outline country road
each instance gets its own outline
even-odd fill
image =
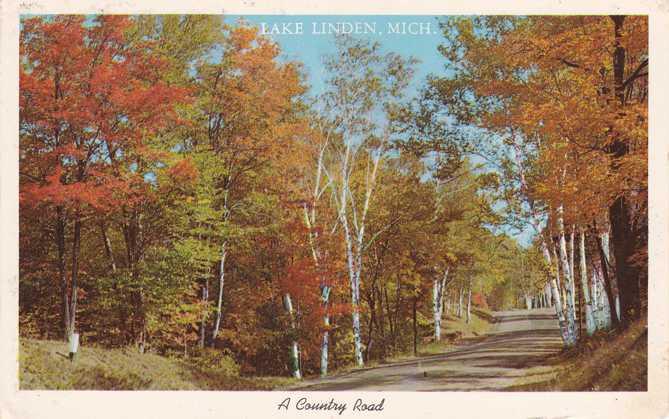
[[[516,384],[520,376],[527,380],[539,379],[542,374],[537,374],[537,367],[544,365],[547,357],[561,349],[561,342],[554,309],[548,309],[522,310],[492,313],[496,320],[487,336],[478,342],[460,346],[449,352],[357,371],[324,379],[306,380],[289,390],[328,391],[362,390],[367,391],[497,391]]]

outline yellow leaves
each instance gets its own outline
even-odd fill
[[[628,89],[626,103],[622,110],[614,95],[613,65],[614,27],[612,19],[607,16],[539,16],[516,20],[512,28],[502,32],[486,19],[477,23],[480,27],[473,28],[469,18],[459,24],[462,31],[452,42],[461,43],[464,71],[461,80],[477,98],[480,106],[476,120],[482,128],[505,135],[513,128],[518,140],[531,143],[536,153],[535,166],[528,176],[532,198],[554,207],[569,203],[567,218],[589,217],[604,210],[617,195],[633,189],[645,190],[647,166],[644,152],[647,148],[647,103],[643,78],[634,89]],[[647,17],[629,16],[625,20],[622,44],[626,49],[626,80],[640,67],[648,55]],[[614,141],[623,141],[635,152],[613,166],[607,148]],[[496,30],[494,37],[485,34]]]

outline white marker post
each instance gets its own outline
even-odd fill
[[[77,352],[79,344],[79,334],[77,333],[72,333],[69,337],[69,358],[71,362],[74,361],[75,356]]]

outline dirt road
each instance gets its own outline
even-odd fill
[[[535,368],[544,364],[546,357],[561,349],[561,341],[554,309],[536,309],[493,313],[496,320],[487,337],[479,342],[459,347],[450,352],[421,358],[414,360],[361,370],[344,375],[322,379],[307,380],[292,389],[315,391],[349,390],[386,391],[486,391],[500,390],[515,384],[521,376],[526,381],[540,378],[542,368]]]

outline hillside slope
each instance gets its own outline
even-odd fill
[[[165,357],[150,353],[142,354],[130,349],[106,349],[91,347],[81,347],[77,359],[72,363],[67,357],[67,345],[63,342],[25,339],[21,339],[19,354],[19,369],[20,389],[25,390],[63,390],[67,389],[86,390],[252,390],[269,390],[277,386],[290,383],[292,379],[279,377],[248,378],[239,376],[236,366],[224,359],[219,360],[218,365],[209,363],[199,367],[197,363],[187,363],[180,359]]]
[[[537,374],[545,374],[545,378],[535,383],[525,383],[521,382],[507,390],[522,391],[646,391],[648,371],[647,318],[638,321],[619,334],[614,331],[598,333],[577,347],[563,352],[549,360],[553,366],[548,373],[537,371]]]

